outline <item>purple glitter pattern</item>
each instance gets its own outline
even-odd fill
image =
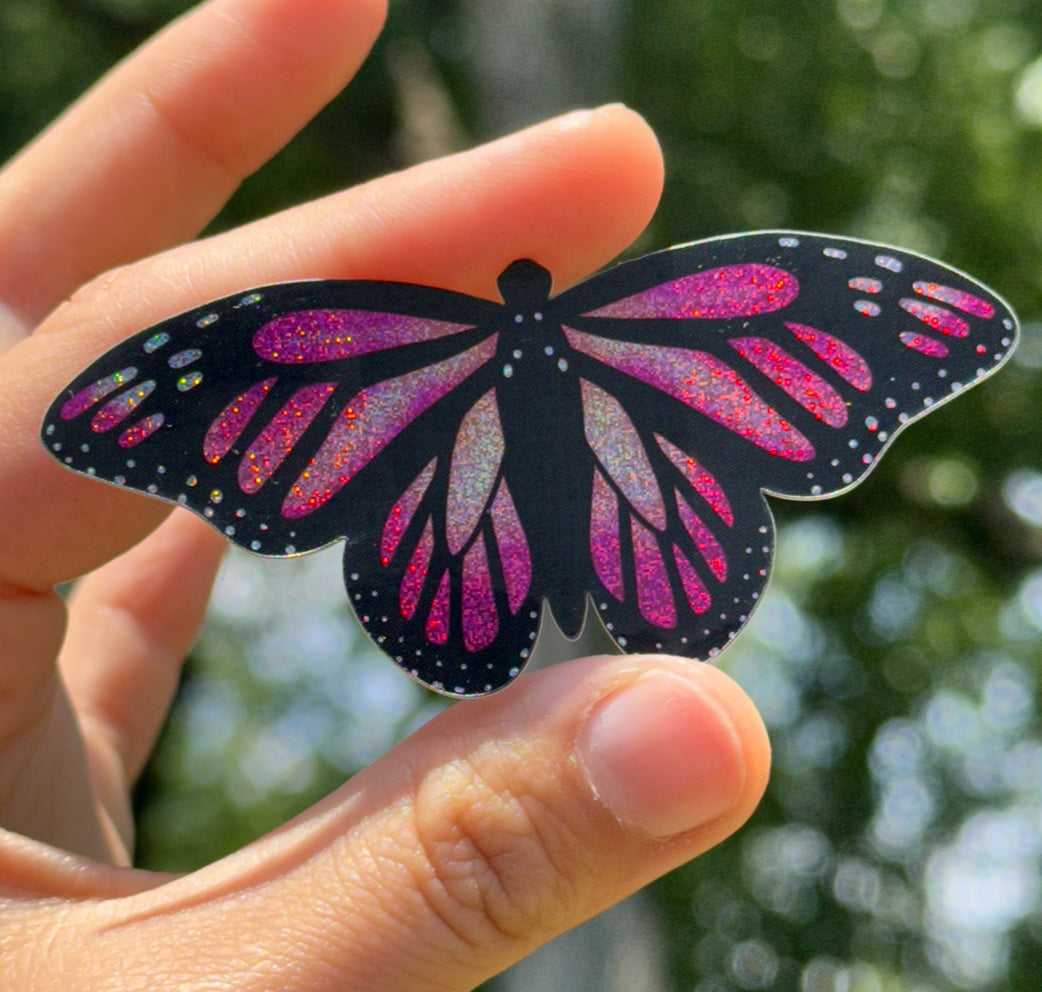
[[[904,298],[899,301],[899,305],[906,311],[920,320],[934,330],[946,335],[963,338],[969,335],[969,324],[946,308],[933,304],[925,303],[919,300]]]
[[[304,517],[323,505],[408,425],[439,399],[447,394],[495,354],[497,337],[493,334],[483,342],[452,358],[362,390],[348,403],[319,449],[291,488],[282,504],[281,515],[289,520]]]
[[[596,572],[603,585],[617,600],[623,601],[624,595],[619,537],[619,510],[617,498],[599,470],[594,468],[591,504],[590,542],[592,561]]]
[[[402,615],[407,618],[412,618],[416,610],[427,574],[434,544],[432,522],[429,518],[402,578],[399,589],[399,601]]]
[[[203,456],[211,464],[217,464],[232,448],[270,390],[277,380],[275,376],[256,384],[228,404],[207,430],[203,443]]]
[[[913,290],[919,295],[945,303],[949,304],[965,312],[983,319],[991,319],[995,313],[995,309],[992,304],[970,293],[932,282],[916,281],[913,285]]]
[[[445,571],[441,578],[427,618],[425,630],[428,641],[433,644],[442,645],[447,643],[449,634],[450,608],[451,604],[450,599],[449,573]]]
[[[674,545],[673,550],[674,559],[687,599],[692,610],[696,614],[703,614],[711,604],[711,597],[706,587],[690,562],[680,549]]]
[[[63,404],[60,410],[60,417],[64,420],[70,420],[78,416],[105,397],[132,381],[138,375],[138,370],[133,367],[127,367],[95,382],[89,386],[79,391]]]
[[[751,263],[727,266],[695,273],[650,288],[589,312],[586,316],[620,318],[684,318],[723,319],[767,313],[783,308],[795,299],[799,291],[798,281],[792,273],[769,265]]]
[[[812,414],[830,426],[836,428],[842,427],[847,422],[847,407],[841,396],[820,377],[779,346],[764,338],[747,337],[731,339],[729,343],[738,353]]]
[[[585,436],[592,450],[622,494],[643,517],[660,531],[666,527],[665,507],[646,452],[635,427],[619,402],[605,391],[585,380],[581,380],[581,389]]]
[[[642,616],[650,622],[663,629],[669,629],[676,625],[675,606],[667,572],[655,535],[635,518],[631,517],[631,534],[635,566],[637,606]]]
[[[311,384],[297,391],[254,440],[240,463],[237,476],[240,489],[247,494],[256,492],[274,473],[287,457],[302,435],[335,391],[336,382]]]
[[[872,376],[868,364],[855,350],[838,339],[817,328],[795,323],[786,322],[785,326],[820,359],[831,367],[835,372],[860,391],[865,392],[871,388]]]
[[[407,529],[434,475],[437,459],[432,459],[395,502],[385,522],[381,538],[381,563],[387,566],[397,549],[404,533]]]
[[[483,538],[479,536],[464,555],[462,586],[462,623],[464,647],[471,652],[478,651],[492,643],[498,632],[498,619],[489,570],[487,552]]]
[[[734,515],[726,495],[723,489],[712,474],[691,457],[659,435],[655,435],[656,441],[663,452],[719,517],[729,526],[734,525]]]
[[[807,461],[814,457],[815,451],[811,442],[767,404],[730,367],[707,353],[677,348],[658,347],[606,339],[565,328],[565,333],[572,347],[618,370],[641,380],[697,410],[773,455],[793,461]]]
[[[931,357],[942,358],[948,356],[948,348],[944,343],[922,334],[905,331],[898,335],[900,341],[909,348]]]
[[[727,579],[727,557],[722,547],[702,520],[681,496],[679,492],[675,492],[676,502],[681,520],[706,563],[718,581],[722,583]]]
[[[135,446],[154,434],[162,425],[164,421],[164,414],[156,413],[138,421],[126,429],[117,440],[117,444],[122,448],[127,449]]]
[[[307,310],[285,314],[262,326],[253,336],[253,349],[262,358],[282,364],[311,363],[340,360],[371,352],[434,339],[457,333],[472,326],[399,314],[356,310]]]
[[[145,398],[149,396],[155,388],[156,384],[154,380],[146,380],[123,393],[119,396],[107,402],[93,417],[91,423],[92,430],[96,432],[105,432],[115,427],[129,417]]]
[[[450,553],[458,554],[470,538],[491,495],[499,470],[505,447],[494,390],[490,390],[475,403],[463,418],[457,434],[451,462],[446,511],[446,536]]]
[[[531,553],[512,498],[504,480],[499,486],[490,510],[495,538],[498,548],[510,613],[516,614],[523,602],[531,583],[532,574]]]

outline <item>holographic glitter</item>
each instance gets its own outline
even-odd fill
[[[619,402],[612,396],[586,380],[581,380],[585,436],[591,448],[615,484],[628,501],[647,521],[661,531],[666,525],[665,507],[645,450],[636,429]]]
[[[433,477],[438,459],[432,459],[394,504],[385,522],[381,539],[381,560],[384,565],[388,564],[396,551],[403,535],[409,526],[416,511]]]
[[[450,610],[450,594],[449,575],[446,571],[442,576],[429,612],[425,629],[427,639],[431,644],[441,645],[447,643],[449,634]]]
[[[674,544],[673,549],[674,558],[685,594],[693,612],[697,614],[703,614],[710,606],[712,601],[709,592],[688,559],[678,547]]]
[[[336,382],[312,384],[297,391],[251,443],[239,465],[238,481],[241,491],[248,494],[255,492],[268,481],[285,459],[336,389]]]
[[[490,390],[476,402],[464,417],[457,434],[451,463],[446,511],[446,536],[450,554],[458,554],[469,540],[474,531],[490,497],[498,474],[505,447],[494,390]]]
[[[719,582],[724,583],[727,575],[727,556],[722,547],[699,516],[687,503],[677,490],[674,495],[681,520],[706,563]]]
[[[497,336],[493,336],[455,357],[394,379],[386,380],[360,392],[348,403],[318,451],[290,489],[282,505],[282,516],[291,520],[308,515],[326,502],[408,425],[417,417],[495,355]]]
[[[886,255],[878,255],[875,259],[875,264],[880,267],[895,273],[900,273],[903,269],[903,263],[898,259],[892,256]]]
[[[661,450],[687,479],[692,486],[722,520],[729,526],[734,525],[734,516],[725,492],[712,474],[691,457],[659,435],[654,436]]]
[[[399,598],[402,615],[407,618],[413,617],[419,601],[427,574],[434,546],[432,524],[429,518],[426,523],[419,542],[403,575],[399,591]]]
[[[738,353],[806,409],[831,427],[838,428],[846,424],[847,418],[846,405],[841,396],[821,378],[779,346],[764,338],[747,337],[731,339],[729,343]]]
[[[772,454],[792,461],[806,461],[814,458],[814,447],[808,439],[770,407],[731,368],[707,353],[675,348],[656,347],[602,338],[565,328],[565,334],[575,349],[653,386],[702,413]]]
[[[148,354],[152,354],[170,341],[170,335],[164,331],[151,336],[144,342],[143,347],[144,352]]]
[[[634,556],[637,605],[642,616],[658,628],[669,629],[676,625],[676,611],[668,576],[655,535],[638,521],[635,517],[631,517],[631,534]]]
[[[167,361],[170,368],[180,370],[185,368],[199,359],[202,353],[200,349],[193,348],[180,351],[170,356]]]
[[[491,515],[509,607],[512,614],[516,614],[528,592],[532,577],[531,553],[511,495],[504,480],[499,487],[491,507]]]
[[[128,390],[119,396],[105,404],[93,417],[91,423],[92,430],[96,432],[105,432],[115,427],[129,417],[145,398],[149,396],[155,388],[155,380],[146,380]]]
[[[203,380],[203,373],[198,370],[194,370],[178,378],[176,382],[176,388],[181,392],[186,392],[198,386]]]
[[[840,340],[818,329],[806,325],[786,322],[785,326],[802,342],[837,373],[859,391],[866,392],[872,387],[872,376],[867,362],[852,348]]]
[[[873,294],[881,292],[883,288],[883,284],[880,280],[869,277],[854,277],[847,282],[848,288],[861,292],[869,293]]]
[[[479,535],[464,556],[462,586],[462,622],[464,647],[471,652],[481,650],[493,642],[498,632],[498,619],[489,571],[487,554],[483,538]]]
[[[946,286],[922,281],[915,281],[912,288],[917,294],[952,305],[965,312],[983,319],[991,319],[995,313],[994,305],[972,294]]]
[[[969,325],[960,317],[943,307],[913,299],[901,299],[898,304],[905,310],[926,324],[934,330],[955,337],[966,337],[969,333]]]
[[[931,357],[941,358],[948,355],[948,348],[944,343],[918,333],[905,331],[901,332],[898,336],[902,343],[908,347]]]
[[[597,575],[606,589],[619,601],[624,600],[624,591],[619,540],[619,510],[617,498],[598,469],[594,469],[591,505],[590,540],[591,558]]]
[[[308,310],[286,314],[262,326],[253,337],[253,349],[261,358],[282,364],[326,362],[340,360],[375,351],[443,337],[467,329],[472,326],[397,314],[355,310]]]
[[[858,300],[854,302],[853,307],[857,312],[866,317],[877,317],[882,313],[882,309],[880,305],[872,301],[866,300]]]
[[[118,445],[125,449],[133,447],[152,435],[161,427],[164,421],[164,414],[156,413],[137,422],[123,431],[117,441]]]
[[[76,393],[61,406],[59,415],[64,420],[71,420],[78,416],[105,397],[129,383],[137,377],[138,371],[135,367],[128,367],[103,378]]]
[[[245,393],[239,396],[228,404],[206,432],[203,443],[203,457],[211,464],[217,464],[232,448],[278,378],[273,377],[256,384]]]
[[[637,319],[660,318],[678,319],[685,318],[722,319],[768,313],[785,307],[798,295],[799,287],[795,276],[785,270],[761,264],[727,266],[699,272],[664,283],[589,312],[585,316]]]

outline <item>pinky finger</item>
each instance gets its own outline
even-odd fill
[[[126,782],[134,781],[146,761],[175,692],[183,659],[197,636],[226,542],[211,528],[185,511],[175,511],[156,531],[138,545],[84,578],[77,586],[70,604],[68,632],[60,659],[61,670],[91,750],[100,747],[115,754]]]

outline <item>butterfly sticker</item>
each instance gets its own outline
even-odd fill
[[[1015,345],[1016,318],[1001,298],[963,274],[920,255],[860,241],[802,233],[766,232],[698,241],[621,264],[553,297],[550,272],[532,261],[516,261],[499,276],[502,304],[425,286],[375,281],[311,281],[270,286],[234,295],[163,322],[121,343],[71,382],[47,412],[41,435],[49,452],[75,471],[189,507],[249,552],[275,557],[296,556],[344,540],[344,580],[353,611],[376,644],[419,682],[450,696],[481,695],[507,685],[527,663],[545,610],[567,638],[579,636],[589,606],[621,649],[713,658],[747,621],[767,582],[775,541],[766,494],[801,499],[835,495],[862,480],[903,426],[997,370]]]

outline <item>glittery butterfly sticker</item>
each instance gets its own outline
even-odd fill
[[[861,480],[902,426],[995,371],[1013,349],[1017,323],[1006,303],[951,267],[908,252],[843,238],[771,231],[692,243],[619,265],[553,297],[549,272],[532,261],[514,262],[499,277],[503,304],[430,287],[370,281],[316,281],[276,285],[238,294],[165,321],[119,344],[69,384],[45,415],[42,441],[58,460],[80,473],[188,506],[243,548],[267,556],[292,556],[344,540],[344,573],[349,602],[372,639],[415,679],[446,695],[479,695],[507,685],[528,661],[544,609],[568,638],[581,630],[589,603],[621,649],[712,657],[743,627],[766,585],[775,538],[764,493],[801,499],[834,495]]]

